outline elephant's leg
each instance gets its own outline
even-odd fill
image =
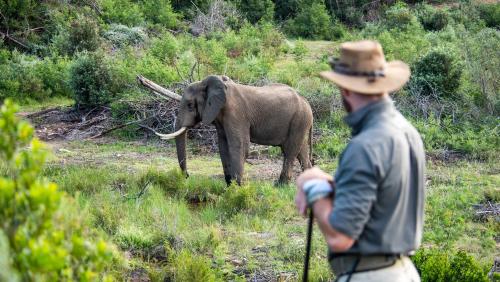
[[[248,144],[249,144],[249,136],[245,136],[243,137],[239,134],[235,133],[231,134],[229,131],[227,135],[226,134],[228,145],[229,155],[230,171],[231,179],[236,181],[238,185],[241,185],[242,178],[245,158]]]
[[[286,144],[282,146],[283,156],[284,156],[283,163],[282,171],[279,178],[278,183],[280,185],[286,184],[290,181],[292,174],[294,162],[297,157],[298,157],[300,149],[300,143],[295,142],[291,141],[287,141],[287,143]]]
[[[310,150],[308,142],[304,142],[299,152],[298,159],[301,165],[303,171],[312,167],[312,164],[310,159],[309,150]]]
[[[231,181],[230,156],[228,147],[228,143],[226,138],[225,133],[223,128],[219,126],[216,126],[217,129],[218,141],[219,152],[223,168],[225,181],[229,185]]]

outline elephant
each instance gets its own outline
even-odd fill
[[[294,161],[297,157],[303,170],[312,167],[312,150],[311,145],[313,118],[312,110],[308,102],[293,89],[285,84],[274,84],[258,87],[238,84],[226,76],[209,75],[202,81],[191,83],[185,90],[182,96],[177,95],[180,103],[174,134],[157,134],[163,139],[175,139],[178,161],[181,169],[187,176],[186,149],[186,129],[198,126],[200,122],[215,125],[218,138],[218,146],[226,183],[229,185],[233,181],[241,185],[245,159],[247,155],[250,142],[258,144],[280,146],[284,158],[283,165],[278,184],[287,184],[291,178]]]

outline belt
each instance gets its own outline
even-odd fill
[[[375,270],[391,266],[395,264],[397,260],[404,256],[399,254],[373,255],[354,255],[344,255],[332,257],[329,262],[331,267],[333,271],[337,277],[355,272],[359,272]]]

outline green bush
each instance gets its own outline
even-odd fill
[[[255,187],[252,187],[249,185],[238,186],[236,183],[232,183],[226,190],[224,194],[222,194],[222,199],[219,203],[221,207],[226,213],[230,215],[242,211],[248,211],[255,210],[258,205],[258,196]]]
[[[70,74],[69,83],[74,94],[74,98],[77,106],[81,106],[85,107],[90,106],[103,105],[110,102],[112,93],[110,91],[111,82],[110,81],[111,77],[110,70],[103,55],[98,53],[90,53],[84,52],[79,55],[70,68]]]
[[[448,14],[446,10],[442,9],[437,9],[429,5],[425,4],[418,8],[417,11],[418,17],[424,29],[430,31],[438,31],[443,29],[447,26],[448,22]]]
[[[70,54],[86,50],[91,52],[97,50],[100,44],[99,27],[97,23],[93,19],[86,17],[79,17],[71,23],[67,40],[66,52]]]
[[[240,12],[241,12],[250,23],[254,24],[260,21],[272,21],[274,16],[274,4],[272,0],[234,0],[235,3]]]
[[[292,18],[297,14],[300,9],[301,0],[274,0],[275,6],[275,18],[282,21],[287,19]]]
[[[171,4],[171,0],[140,0],[140,6],[147,22],[153,23],[169,29],[176,28],[178,24],[178,15],[174,11]]]
[[[500,77],[500,56],[497,55],[500,48],[500,31],[495,29],[486,28],[477,33],[469,33],[464,36],[462,42],[466,57],[465,65],[467,82],[472,82],[477,90],[475,95],[471,95],[477,105],[486,110],[488,113],[493,114],[500,112],[500,97],[498,94],[500,90],[500,80],[497,78]]]
[[[424,282],[431,281],[450,281],[473,282],[478,282],[482,281],[486,282],[490,281],[487,276],[487,272],[474,258],[463,251],[460,251],[451,253],[436,249],[419,249],[416,254],[412,259],[421,276],[421,280]]]
[[[412,77],[411,82],[416,89],[420,89],[421,93],[425,95],[436,95],[439,97],[458,97],[457,89],[459,89],[462,72],[462,66],[457,55],[450,50],[438,48],[430,51],[419,59],[412,67]]]
[[[417,18],[413,14],[413,13],[410,9],[404,2],[399,2],[387,9],[385,13],[385,23],[389,29],[395,29],[406,30],[418,26]]]
[[[24,55],[16,51],[11,53],[7,51],[1,55],[0,72],[0,100],[10,97],[19,101],[33,100],[40,101],[52,97],[69,97],[71,93],[67,82],[69,65],[69,60],[66,58],[53,58],[47,57],[40,59],[34,56]]]
[[[123,24],[129,26],[137,26],[141,25],[144,21],[144,15],[141,9],[140,3],[129,1],[131,0],[100,0],[101,8],[101,17],[108,23],[112,23]]]
[[[192,253],[186,250],[182,250],[175,258],[172,267],[172,276],[173,281],[177,281],[194,282],[203,281],[212,282],[217,281],[216,272],[211,266],[211,262],[208,258],[198,255]]]
[[[57,185],[39,177],[46,158],[46,152],[42,144],[33,135],[34,130],[28,123],[19,121],[15,114],[17,109],[10,100],[6,100],[0,111],[0,154],[8,168],[7,173],[0,176],[0,248],[10,254],[6,269],[2,268],[2,275],[13,278],[19,276],[24,281],[74,280],[85,281],[110,280],[109,269],[114,258],[112,246],[87,230],[68,213],[60,212],[62,202],[66,197],[57,190]],[[87,238],[97,238],[92,240]]]
[[[104,34],[104,38],[108,39],[115,47],[121,47],[129,45],[138,45],[142,43],[147,39],[147,35],[142,28],[138,27],[133,27],[131,28],[124,25],[118,24],[112,24],[109,28]]]
[[[168,32],[152,40],[151,44],[151,48],[149,50],[153,56],[167,63],[173,63],[180,50],[181,45],[178,41],[172,34]]]
[[[313,4],[302,2],[298,13],[295,18],[288,20],[285,26],[286,32],[294,36],[303,37],[314,39],[332,39],[332,21],[323,2],[321,1],[315,1]]]
[[[198,38],[195,43],[194,53],[197,60],[200,64],[206,66],[206,73],[208,74],[212,73],[221,74],[225,73],[226,62],[228,62],[227,51],[222,44],[218,41],[214,39],[207,40],[204,38]]]
[[[159,186],[160,188],[168,194],[175,195],[179,195],[184,192],[186,185],[185,176],[180,169],[176,168],[166,172],[154,169],[150,169],[144,174],[140,178],[139,182],[141,187],[149,183]]]
[[[487,27],[494,28],[500,28],[500,3],[495,3],[487,4],[489,3],[478,4],[477,9],[478,9],[480,18],[484,20]]]

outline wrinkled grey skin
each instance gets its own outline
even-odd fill
[[[189,128],[195,126],[200,122],[204,124],[214,124],[217,130],[219,151],[224,171],[225,179],[228,185],[234,180],[241,185],[244,163],[250,142],[259,144],[281,146],[284,157],[283,168],[278,183],[283,184],[290,180],[294,161],[297,157],[303,170],[311,167],[311,134],[313,119],[312,111],[307,101],[288,86],[280,84],[274,84],[262,87],[256,87],[237,84],[225,76],[209,76],[202,81],[193,83],[187,87],[182,97],[176,126],[176,130],[185,127]],[[186,163],[186,132],[176,137],[176,145],[179,164],[183,172],[187,174]]]

